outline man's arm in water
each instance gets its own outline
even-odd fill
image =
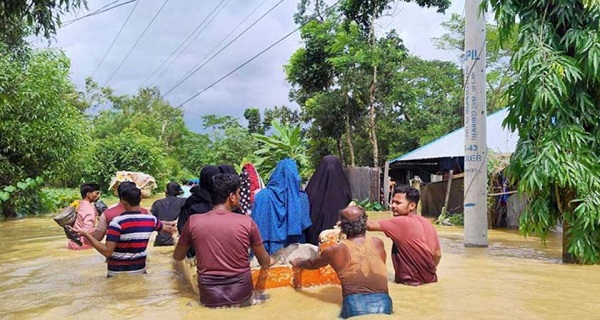
[[[434,261],[436,266],[438,265],[441,259],[441,250],[439,249],[437,250],[436,250],[433,256]]]
[[[179,242],[178,242],[174,250],[173,254],[173,258],[178,261],[179,261],[183,260],[186,256],[186,254],[188,251],[190,247],[189,245],[184,245]]]

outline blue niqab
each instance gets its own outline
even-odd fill
[[[271,254],[291,243],[306,242],[302,231],[311,226],[310,211],[309,203],[307,194],[300,189],[301,179],[295,161],[291,159],[287,158],[277,164],[266,187],[256,194],[255,201],[252,212],[252,217],[259,228],[265,249]]]

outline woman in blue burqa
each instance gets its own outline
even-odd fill
[[[301,243],[305,242],[304,230],[311,226],[308,198],[307,194],[301,190],[301,180],[295,160],[287,158],[278,163],[272,174],[266,187],[256,194],[251,216],[255,221],[260,231],[265,249],[271,254],[288,245],[294,243]]]
[[[340,159],[332,155],[328,155],[322,159],[306,187],[306,192],[309,198],[312,226],[307,230],[306,237],[307,242],[315,245],[319,245],[319,235],[323,230],[330,229],[339,221],[339,211],[347,206],[352,200],[351,188],[347,178],[344,172],[342,163]]]

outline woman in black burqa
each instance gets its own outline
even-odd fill
[[[339,219],[339,211],[347,206],[352,200],[351,188],[342,166],[340,159],[329,154],[322,159],[304,191],[308,194],[310,205],[310,213],[312,222],[312,226],[308,229],[306,234],[307,242],[318,245],[319,241],[319,234],[324,230],[333,228]]]
[[[199,184],[191,189],[191,195],[187,199],[181,208],[178,220],[178,230],[180,235],[184,227],[189,218],[192,214],[200,214],[205,213],[211,210],[213,206],[211,197],[212,187],[212,177],[220,173],[219,167],[212,165],[203,166],[199,176]],[[192,247],[186,256],[190,257],[196,256]]]

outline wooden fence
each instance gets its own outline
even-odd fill
[[[351,187],[353,200],[354,199],[361,201],[367,198],[372,202],[376,202],[380,201],[380,194],[381,190],[380,183],[380,168],[362,167],[353,167],[351,168],[345,168],[345,172]]]

